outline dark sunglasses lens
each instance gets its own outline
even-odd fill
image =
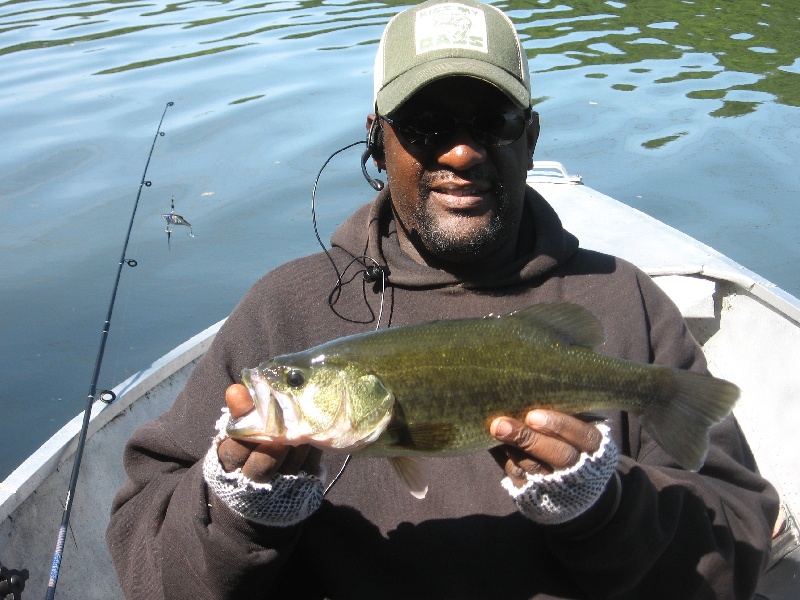
[[[525,120],[523,116],[513,112],[501,113],[484,113],[475,117],[469,124],[471,132],[477,141],[483,144],[497,146],[510,144],[519,139],[525,128]],[[400,132],[410,143],[430,145],[434,145],[454,134],[461,122],[448,113],[429,111],[420,114],[411,119],[400,126]]]
[[[477,140],[485,144],[498,146],[511,144],[517,140],[522,134],[525,128],[525,120],[523,116],[512,112],[505,113],[487,113],[477,116],[474,120],[472,126],[473,132]]]
[[[454,133],[456,126],[456,122],[454,118],[446,113],[436,112],[424,112],[411,119],[400,128],[401,133],[409,142],[414,143],[433,144],[441,137]]]

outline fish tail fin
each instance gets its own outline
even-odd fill
[[[686,469],[697,470],[703,465],[708,449],[710,427],[721,421],[729,414],[740,394],[739,388],[728,381],[710,376],[682,370],[673,370],[674,378],[673,383],[674,389],[663,398],[663,402],[654,402],[639,418],[643,426],[661,447]]]

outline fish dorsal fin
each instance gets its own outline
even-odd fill
[[[426,463],[421,458],[408,456],[396,456],[388,458],[396,473],[409,490],[412,495],[418,499],[422,499],[426,496],[429,485],[429,474]]]
[[[521,322],[538,329],[543,329],[555,336],[563,343],[594,349],[603,344],[605,340],[605,333],[602,325],[597,317],[589,310],[581,306],[570,303],[551,303],[534,305],[514,312],[501,318]]]

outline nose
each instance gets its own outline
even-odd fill
[[[466,129],[462,128],[453,138],[441,146],[437,155],[437,162],[441,165],[457,171],[464,171],[483,163],[487,160],[487,151],[485,146],[476,141]]]

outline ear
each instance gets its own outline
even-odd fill
[[[367,116],[366,123],[367,135],[366,142],[372,156],[375,164],[379,171],[385,170],[385,161],[383,141],[383,131],[380,120],[373,112]]]
[[[533,169],[533,156],[540,132],[540,128],[539,113],[535,111],[532,111],[532,119],[526,130],[526,134],[528,158],[528,170]]]

